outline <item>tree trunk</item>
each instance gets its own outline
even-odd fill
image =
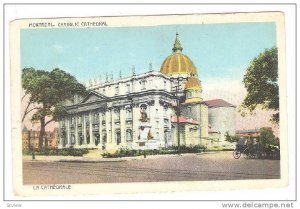
[[[39,142],[39,148],[40,150],[43,146],[43,141],[45,134],[45,117],[44,117],[40,119],[40,123],[41,125],[40,129]],[[46,145],[46,140],[45,142],[45,147]]]

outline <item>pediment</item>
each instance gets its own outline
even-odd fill
[[[107,99],[107,97],[97,92],[93,91],[92,91],[84,98],[83,99],[80,103],[82,104],[85,103],[90,103],[99,101],[103,101],[103,100]]]

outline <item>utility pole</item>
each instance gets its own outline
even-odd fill
[[[32,148],[31,143],[31,139],[32,135],[31,137],[32,128],[31,131],[29,133],[29,147],[32,152],[32,160],[35,160],[35,150],[34,145]]]
[[[200,104],[200,108],[199,113],[200,111],[199,116],[199,145],[201,145],[201,141],[202,129],[201,130],[202,123],[201,119],[202,115],[201,110],[201,102]]]
[[[177,132],[178,148],[178,154],[180,154],[180,121],[179,123],[180,115],[180,96],[177,94],[179,94],[178,90],[179,92],[179,76],[177,79],[177,86],[175,86],[176,90],[176,94],[174,95],[176,95],[177,107],[176,113],[177,117]]]

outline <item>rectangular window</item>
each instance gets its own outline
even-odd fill
[[[141,82],[141,88],[142,90],[146,89],[146,82],[147,81],[143,80]]]
[[[131,91],[131,85],[130,84],[126,84],[126,93],[130,93]]]
[[[119,86],[117,86],[119,85],[115,86],[115,95],[119,95]]]
[[[164,114],[163,112],[164,117],[167,117],[167,112],[168,108],[166,107],[164,107]]]
[[[126,111],[126,119],[132,119],[132,112],[131,108],[127,108]]]
[[[155,117],[159,117],[159,113],[157,108],[155,111]]]
[[[159,132],[156,132],[156,139],[159,139]]]

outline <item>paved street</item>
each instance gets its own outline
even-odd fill
[[[122,160],[112,161],[74,162],[76,161],[62,162],[30,161],[27,160],[23,162],[23,176],[24,184],[64,184],[87,183],[129,182],[135,182],[176,181],[190,181],[213,180],[227,180],[250,179],[273,179],[280,178],[280,160],[269,160],[247,159],[241,158],[237,160],[232,157],[232,152],[209,153],[211,154],[185,154],[181,156],[177,155],[161,156],[150,156],[145,159],[141,158],[131,159],[133,158],[122,158]]]

